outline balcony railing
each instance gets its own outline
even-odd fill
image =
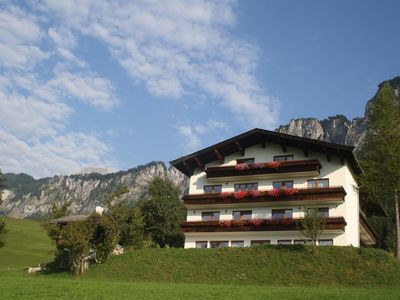
[[[237,221],[233,220],[219,221],[205,221],[187,222],[183,222],[181,226],[183,232],[234,232],[257,231],[293,231],[300,230],[301,226],[301,219],[253,219],[249,220],[245,220]],[[331,217],[325,219],[324,230],[339,230],[344,231],[346,224],[344,217]]]
[[[213,179],[238,176],[269,175],[289,173],[306,173],[312,175],[318,175],[322,167],[319,160],[292,160],[294,161],[274,162],[259,163],[249,164],[241,164],[234,166],[209,167],[205,170],[208,179]]]
[[[210,193],[186,195],[183,196],[184,205],[198,205],[221,204],[244,203],[276,203],[290,201],[298,202],[305,201],[320,201],[343,202],[347,193],[342,186],[338,187],[313,188],[297,189],[275,190],[263,191],[259,190],[247,192],[217,193]]]

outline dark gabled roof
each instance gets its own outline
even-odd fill
[[[204,164],[217,160],[222,161],[224,156],[238,152],[244,153],[244,149],[257,144],[261,144],[272,143],[281,145],[283,152],[286,152],[286,148],[289,146],[301,148],[307,157],[309,151],[325,153],[329,161],[332,156],[339,157],[341,162],[348,161],[353,172],[357,175],[363,173],[353,153],[354,147],[346,145],[332,143],[318,140],[295,136],[267,130],[256,128],[226,140],[172,161],[170,161],[170,164],[186,175],[191,176],[195,168],[204,168]]]

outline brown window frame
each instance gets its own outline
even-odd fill
[[[294,155],[292,154],[288,154],[290,155],[279,155],[273,156],[273,161],[277,161],[281,162],[286,161],[290,161],[294,160]],[[284,158],[284,160],[275,160],[278,158]],[[289,160],[286,158],[288,158],[290,157],[293,158]]]
[[[294,181],[292,180],[279,180],[277,181],[273,181],[272,184],[273,189],[277,189],[274,186],[275,183],[285,183],[285,186],[281,186],[279,189],[286,189],[286,184],[290,182],[292,183],[292,188],[294,188]]]
[[[204,185],[203,188],[204,193],[218,193],[222,192],[222,185],[220,184],[218,185]],[[212,187],[212,190],[214,191],[208,192],[205,191],[206,187]],[[218,192],[219,191],[215,191],[215,187],[220,187],[220,191]]]
[[[328,183],[326,187],[329,187],[330,185],[330,183],[329,178],[320,178],[316,179],[308,179],[307,182],[307,188],[311,188],[310,186],[310,182],[315,182],[315,187],[312,188],[322,188],[319,185],[319,181],[322,180],[327,181],[327,183]]]
[[[318,245],[321,246],[333,246],[334,244],[333,243],[333,239],[319,239],[318,241]],[[328,241],[332,243],[331,245],[321,245],[320,242],[322,241]]]
[[[271,215],[272,219],[283,219],[281,218],[274,218],[273,213],[277,211],[285,211],[285,213],[283,215],[285,216],[287,214],[285,214],[287,210],[290,210],[291,212],[291,217],[288,219],[292,219],[293,217],[293,209],[291,208],[284,208],[282,209],[272,209],[271,211]]]
[[[292,245],[292,240],[279,240],[277,241],[278,245]],[[281,242],[290,242],[290,244],[284,244]]]
[[[236,163],[239,164],[245,163],[248,164],[254,164],[255,162],[255,158],[239,158],[241,159],[236,159]],[[246,162],[248,161],[253,161],[251,162]]]
[[[219,221],[220,219],[221,212],[219,211],[205,211],[201,213],[201,217],[202,221]],[[204,220],[204,214],[214,214],[217,213],[219,214],[217,219],[213,217],[211,220]]]
[[[233,247],[232,244],[233,243],[242,243],[242,246],[236,247],[233,248],[243,248],[244,246],[244,240],[232,240],[231,242],[231,246],[229,247]]]
[[[269,240],[251,240],[250,245],[250,246],[254,246],[269,245],[271,244],[271,241]]]
[[[257,188],[253,189],[250,190],[246,188],[246,190],[244,191],[258,190],[259,184],[258,182],[247,182],[243,183],[238,183],[234,184],[234,190],[235,192],[239,191],[243,191],[240,189],[238,189],[237,191],[236,186],[245,185],[254,185],[252,186],[256,185],[256,187]]]
[[[218,246],[222,243],[226,243],[227,245],[225,247],[229,247],[229,241],[224,240],[222,241],[210,241],[210,248],[224,248],[224,247],[220,247]],[[212,247],[212,243],[217,243],[218,247]]]
[[[196,243],[196,249],[205,249],[208,248],[208,241],[198,241],[194,242]],[[205,248],[203,247],[197,247],[198,242],[199,243],[205,243],[206,245],[206,247]]]
[[[232,216],[233,220],[250,220],[252,217],[252,212],[254,211],[250,210],[234,210],[236,211],[232,211]],[[249,213],[250,211],[250,218],[243,218],[242,212],[243,214],[244,212]],[[235,213],[240,213],[240,217],[239,219],[235,218]]]

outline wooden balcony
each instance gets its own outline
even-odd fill
[[[319,160],[294,160],[292,161],[278,162],[278,166],[274,166],[274,162],[264,163],[248,164],[245,169],[239,169],[238,166],[231,166],[209,167],[205,169],[207,177],[210,181],[223,181],[231,179],[239,180],[239,179],[244,177],[253,179],[262,178],[273,178],[277,176],[281,176],[284,174],[289,174],[292,176],[318,176],[322,167]]]
[[[271,195],[270,191],[255,191],[259,193],[247,193],[243,198],[239,199],[236,197],[235,193],[210,193],[187,195],[182,196],[185,206],[192,206],[234,204],[251,204],[255,203],[276,204],[282,204],[291,203],[295,204],[303,202],[325,202],[340,203],[344,201],[346,194],[346,192],[342,186],[338,187],[316,188],[295,189],[295,192],[290,195]]]
[[[258,231],[295,231],[299,230],[301,225],[300,220],[302,219],[251,219],[253,220],[231,221],[206,221],[188,222],[184,222],[180,225],[184,233],[192,232],[235,232]],[[324,230],[344,231],[346,224],[344,217],[332,217],[330,218],[326,218]]]

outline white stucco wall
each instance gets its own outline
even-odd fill
[[[359,207],[358,192],[353,188],[357,185],[347,163],[342,165],[339,157],[331,156],[330,163],[324,153],[309,152],[307,157],[305,157],[303,151],[297,148],[288,147],[285,154],[279,145],[273,144],[267,144],[266,149],[260,145],[256,145],[245,149],[245,155],[241,156],[239,152],[225,157],[224,164],[214,161],[206,166],[224,166],[236,164],[236,159],[245,158],[255,158],[255,162],[264,162],[273,161],[274,155],[294,155],[294,160],[314,159],[318,159],[322,166],[319,176],[313,177],[304,176],[300,177],[284,175],[276,176],[273,178],[252,179],[237,181],[233,180],[228,182],[215,180],[211,181],[207,180],[206,173],[196,169],[193,176],[190,177],[189,194],[202,194],[204,185],[221,184],[223,192],[234,192],[234,183],[254,182],[258,182],[258,190],[267,190],[272,189],[272,182],[282,180],[293,180],[295,188],[307,188],[307,179],[328,178],[330,186],[343,186],[347,194],[344,202],[340,204],[334,203],[311,205],[314,207],[329,207],[329,217],[338,217],[343,216],[348,224],[345,228],[345,232],[335,234],[334,245],[346,245],[359,246]],[[253,218],[270,218],[272,209],[287,208],[293,208],[293,217],[298,218],[304,216],[304,205],[295,204],[270,207],[240,206],[241,210],[252,210],[252,214]],[[220,211],[220,220],[228,220],[232,219],[232,211],[240,208],[232,207],[221,207],[217,208],[209,207],[205,208],[190,206],[187,213],[187,221],[201,221],[201,215],[202,211]],[[187,236],[186,239],[185,247],[189,247],[193,246],[193,236]],[[282,232],[277,233],[269,232],[273,235],[278,234],[282,235]],[[241,234],[243,238],[251,233]],[[245,240],[251,240],[248,236]],[[206,239],[206,234],[202,236]]]

